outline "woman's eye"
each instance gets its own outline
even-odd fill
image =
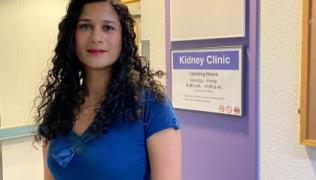
[[[85,30],[90,28],[90,25],[86,24],[82,24],[78,26],[80,28],[78,29],[82,29]]]
[[[107,25],[104,27],[105,31],[111,31],[115,29],[114,27]]]

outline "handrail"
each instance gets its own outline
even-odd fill
[[[22,125],[6,127],[0,127],[0,141],[2,141],[6,140],[19,138],[33,135],[35,134],[37,127],[37,125],[33,124],[28,124],[26,125]]]

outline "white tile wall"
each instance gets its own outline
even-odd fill
[[[32,146],[33,136],[21,138],[9,140],[2,142],[2,156],[3,180],[43,180],[43,172],[42,151],[37,144],[38,150]]]

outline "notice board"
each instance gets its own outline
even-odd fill
[[[182,109],[209,112],[238,116],[242,116],[243,112],[242,101],[243,83],[242,79],[243,65],[243,52],[241,46],[231,47],[218,47],[197,49],[175,50],[172,51],[172,103],[175,108]]]
[[[300,116],[301,120],[300,135],[300,140],[301,144],[312,146],[316,147],[316,0],[304,0],[303,11],[303,21],[302,54],[301,77],[301,99]]]
[[[245,37],[245,23],[246,5],[245,0],[199,0],[198,3],[194,2],[191,0],[170,0],[171,23],[171,41],[195,40],[206,39],[228,38],[239,37]]]

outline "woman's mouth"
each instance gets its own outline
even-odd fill
[[[87,52],[93,55],[99,55],[104,53],[108,51],[101,49],[88,49]]]

